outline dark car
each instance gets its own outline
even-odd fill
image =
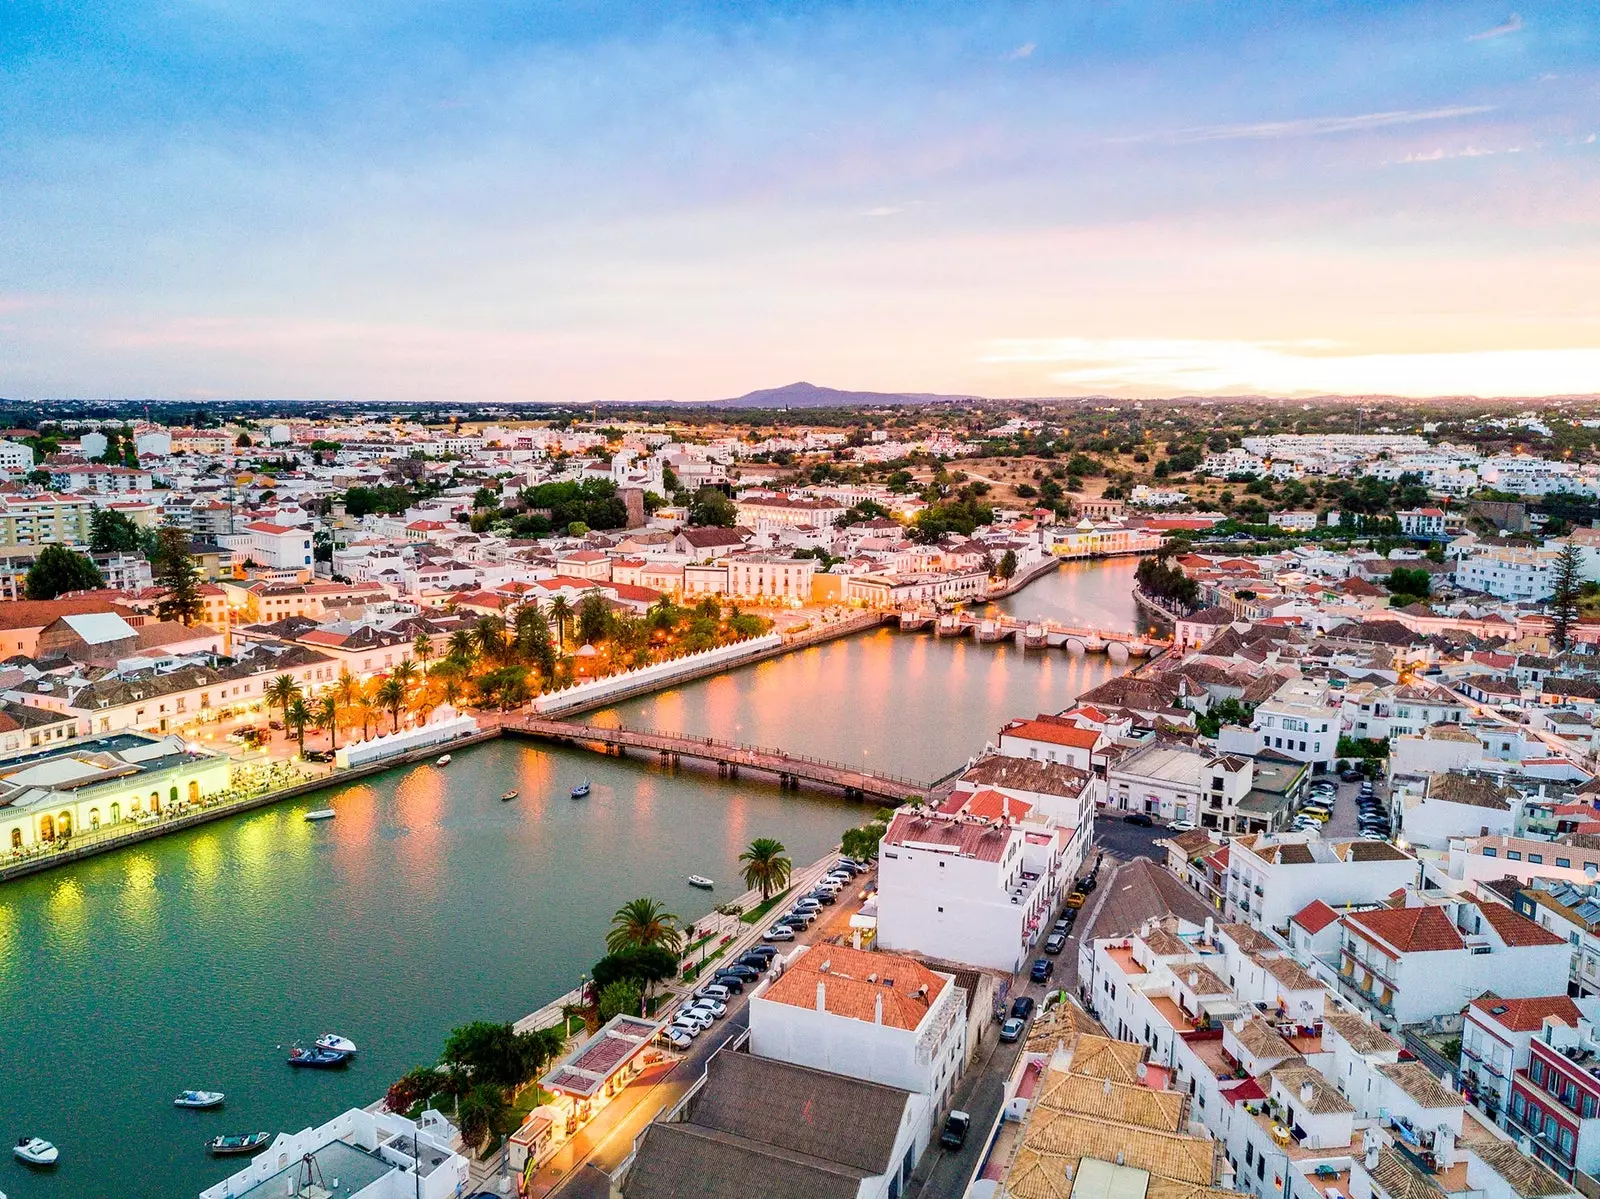
[[[768,946],[755,946],[745,951],[745,956],[755,956],[762,957],[769,965],[773,958],[777,956],[778,950]]]
[[[722,987],[734,994],[742,993],[744,986],[743,980],[738,976],[732,974],[718,973],[711,980],[714,984]]]
[[[306,750],[302,756],[306,761],[318,763],[324,763],[333,761],[335,756],[333,751],[327,750]]]
[[[1154,827],[1154,821],[1148,814],[1136,812],[1128,814],[1125,818],[1125,823],[1142,827]]]
[[[760,977],[760,970],[747,965],[735,963],[722,968],[718,973],[730,973],[742,978],[745,982],[754,982]]]
[[[744,966],[760,971],[765,970],[770,963],[770,959],[763,955],[750,952],[746,952],[737,960],[736,964]]]
[[[1055,955],[1060,953],[1066,945],[1067,937],[1066,932],[1053,932],[1046,940],[1044,948],[1047,954]]]
[[[1053,974],[1053,963],[1046,958],[1036,959],[1029,974],[1033,982],[1046,982]]]
[[[1052,930],[1055,933],[1067,934],[1071,929],[1076,913],[1070,909],[1067,914],[1056,920],[1053,925]]]
[[[1097,885],[1097,880],[1095,874],[1091,873],[1080,880],[1077,886],[1077,890],[1085,895],[1093,892]]]
[[[816,899],[820,904],[829,905],[836,903],[836,897],[832,892],[824,890],[818,890],[809,893],[805,898]]]
[[[1026,1021],[1031,1015],[1035,1006],[1035,1000],[1028,996],[1018,996],[1013,1001],[1010,1009],[1012,1017]]]
[[[969,1114],[963,1111],[955,1110],[948,1115],[939,1139],[941,1147],[955,1151],[963,1147],[971,1123]]]
[[[1360,781],[1363,776],[1359,770],[1352,769],[1348,769],[1340,773],[1340,779],[1345,782],[1355,782]]]

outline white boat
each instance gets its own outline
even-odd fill
[[[43,1138],[23,1136],[13,1147],[13,1155],[22,1161],[35,1165],[53,1165],[58,1161],[59,1153],[57,1147]]]
[[[440,757],[436,762],[436,766],[441,767],[448,765],[451,761],[451,755],[445,754]]]
[[[307,822],[314,822],[332,819],[336,816],[336,812],[331,808],[325,808],[306,812],[304,818]]]
[[[696,874],[687,875],[687,882],[692,886],[708,890],[714,889],[714,882],[709,878]]]
[[[591,782],[586,778],[584,781],[570,789],[570,796],[575,799],[582,798],[588,795],[591,789]]]
[[[314,1044],[317,1049],[329,1050],[353,1056],[357,1051],[355,1043],[347,1038],[333,1033],[328,1033],[317,1038]]]
[[[225,1098],[225,1094],[221,1092],[187,1090],[180,1093],[174,1101],[174,1106],[185,1108],[202,1109],[207,1109],[221,1106]]]

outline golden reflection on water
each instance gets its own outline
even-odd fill
[[[445,782],[443,769],[430,766],[420,766],[409,772],[395,789],[394,798],[396,813],[406,832],[398,844],[398,854],[406,866],[408,882],[435,895],[441,882],[444,855],[440,820],[445,798]]]
[[[75,956],[88,948],[90,941],[87,905],[84,893],[76,877],[70,876],[57,881],[46,902],[44,913],[48,932],[59,944],[66,956]]]
[[[20,917],[15,907],[9,904],[0,904],[0,998],[6,998],[16,981],[20,955],[19,946],[19,933]]]

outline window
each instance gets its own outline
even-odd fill
[[[1529,852],[1528,861],[1531,863],[1542,864],[1543,860],[1542,854]]]
[[[1511,1104],[1513,1117],[1519,1120],[1523,1118],[1525,1107],[1524,1098],[1521,1093],[1514,1093]]]
[[[1558,857],[1555,860],[1555,864],[1560,868],[1570,868],[1570,859],[1566,858]]]
[[[1569,1129],[1563,1128],[1560,1132],[1560,1146],[1563,1153],[1570,1157],[1572,1153],[1574,1144],[1574,1139],[1572,1133]]]
[[[1509,860],[1521,860],[1522,856],[1521,851],[1508,850],[1506,855]]]
[[[1544,1064],[1536,1058],[1530,1061],[1528,1071],[1530,1080],[1535,1084],[1542,1085],[1544,1073]]]

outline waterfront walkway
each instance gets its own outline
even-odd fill
[[[841,789],[848,794],[897,802],[925,798],[930,788],[928,783],[900,776],[872,772],[853,765],[788,752],[776,748],[751,746],[690,734],[587,724],[527,716],[507,716],[500,721],[501,731],[571,744],[602,747],[605,752],[621,754],[630,749],[654,753],[671,764],[681,757],[716,763],[722,777],[736,777],[740,769],[758,770],[778,776],[783,786],[798,787],[801,780]]]

